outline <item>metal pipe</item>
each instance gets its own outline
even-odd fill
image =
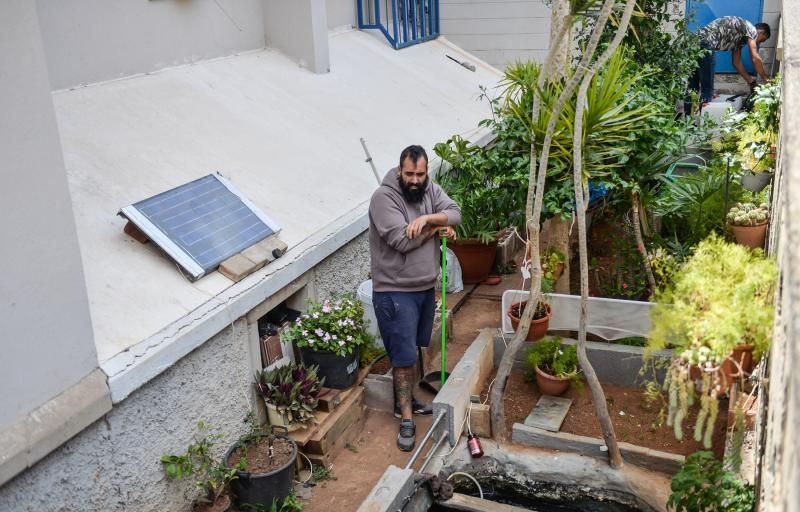
[[[423,462],[418,472],[421,473],[423,472],[430,461],[447,436],[443,432],[443,434],[436,442],[432,447],[430,451]]]
[[[442,409],[434,420],[427,432],[420,442],[416,450],[412,456],[409,460],[404,469],[409,469],[413,464],[416,460],[420,454],[425,444],[431,436],[441,420],[445,415],[446,411]],[[446,437],[446,435],[443,435],[442,438]]]

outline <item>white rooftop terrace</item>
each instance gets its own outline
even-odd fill
[[[275,50],[262,50],[53,93],[53,97],[74,208],[99,361],[109,376],[116,402],[142,383],[142,379],[124,392],[114,390],[114,377],[160,346],[179,339],[198,318],[211,314],[229,316],[227,324],[248,309],[229,307],[269,275],[291,264],[346,228],[352,232],[340,244],[366,228],[366,204],[376,184],[358,139],[364,136],[381,174],[394,165],[401,149],[411,143],[422,144],[433,158],[432,145],[456,133],[477,138],[477,122],[491,115],[487,101],[479,101],[479,85],[493,89],[501,74],[441,38],[396,52],[376,33],[341,31],[330,34],[331,73],[314,75]],[[124,219],[116,215],[120,208],[215,171],[222,173],[250,200],[283,228],[280,236],[291,248],[284,257],[236,285],[217,271],[193,283],[183,277],[172,261],[151,244],[142,245],[123,233]],[[446,58],[445,53],[477,64],[477,72],[469,71]],[[147,372],[150,379],[171,363],[162,360]]]

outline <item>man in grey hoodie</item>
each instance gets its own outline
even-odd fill
[[[453,227],[461,222],[460,209],[437,184],[432,183],[428,175],[428,159],[424,149],[413,144],[402,151],[399,166],[390,170],[372,196],[369,209],[370,228],[369,235],[373,289],[373,303],[380,333],[393,369],[395,396],[395,415],[401,418],[397,444],[402,451],[412,451],[415,443],[415,426],[411,414],[431,414],[431,406],[417,401],[412,395],[417,357],[417,347],[427,347],[431,338],[435,305],[435,285],[440,254],[439,236],[455,238]]]

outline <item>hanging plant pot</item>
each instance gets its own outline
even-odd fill
[[[754,173],[747,171],[741,178],[741,183],[744,188],[755,193],[759,192],[765,188],[770,182],[774,174],[771,172],[766,172]]]
[[[526,339],[528,341],[537,341],[543,338],[546,334],[549,326],[549,322],[551,315],[551,308],[549,304],[545,304],[545,315],[537,319],[534,314]],[[507,311],[507,314],[515,331],[517,330],[522,312],[528,301],[522,301],[510,305]]]
[[[300,347],[300,352],[303,363],[307,366],[317,365],[319,369],[317,373],[320,378],[325,377],[324,383],[326,387],[337,389],[347,389],[355,384],[358,376],[359,358],[360,349],[358,347],[350,354],[344,356],[340,356],[332,352],[324,351],[315,351],[307,347]]]
[[[454,252],[458,259],[462,270],[462,281],[466,284],[472,284],[479,283],[487,279],[490,273],[496,254],[497,240],[488,243],[484,243],[477,239],[465,239],[463,240],[457,240],[452,243],[448,243],[448,247]]]
[[[267,411],[267,415],[270,425],[285,428],[289,433],[304,427],[303,424],[290,422],[285,414],[275,405],[271,403],[265,402],[265,404]]]
[[[296,443],[290,438],[284,435],[267,435],[248,445],[245,470],[237,472],[237,478],[231,482],[231,487],[236,497],[236,505],[241,508],[247,503],[255,507],[262,506],[269,510],[275,500],[279,510],[285,498],[291,494],[295,472],[295,466],[298,452]],[[230,448],[225,456],[224,463],[227,468],[232,468],[240,462],[243,454],[238,442]]]
[[[556,377],[545,372],[538,366],[535,366],[536,381],[540,391],[543,395],[559,396],[566,392],[570,385],[570,378]]]
[[[768,223],[754,226],[744,226],[730,225],[738,244],[754,248],[762,248],[765,240]]]

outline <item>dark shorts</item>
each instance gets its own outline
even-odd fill
[[[393,367],[410,367],[417,363],[417,347],[427,347],[431,339],[435,307],[435,293],[433,288],[418,292],[373,292],[373,304],[380,333],[389,358]]]

